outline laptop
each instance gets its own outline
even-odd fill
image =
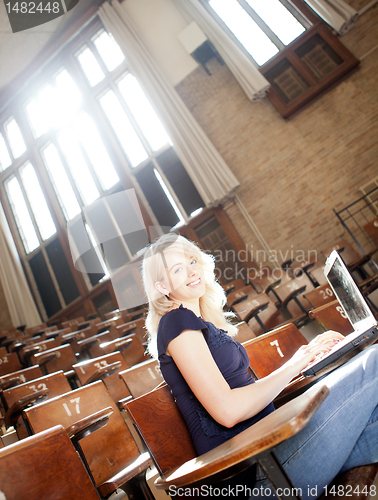
[[[346,314],[355,331],[349,334],[341,341],[334,346],[328,353],[319,355],[300,374],[307,376],[315,375],[321,370],[341,357],[364,343],[378,337],[378,331],[377,327],[378,323],[338,252],[334,250],[327,259],[325,266],[324,273],[335,295]]]

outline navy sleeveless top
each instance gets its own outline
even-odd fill
[[[274,407],[272,402],[263,410],[253,417],[241,422],[230,428],[224,427],[212,418],[194,395],[172,359],[166,352],[169,342],[186,330],[201,330],[213,357],[218,367],[231,388],[242,387],[254,383],[254,379],[249,371],[249,360],[245,348],[231,337],[223,330],[217,328],[210,322],[205,321],[181,305],[179,308],[171,310],[162,317],[159,324],[157,337],[158,357],[162,374],[166,382],[170,387],[176,402],[188,427],[197,452],[200,455],[214,448],[247,428],[273,411]]]

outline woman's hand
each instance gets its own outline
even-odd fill
[[[344,336],[337,332],[333,331],[328,331],[315,337],[308,345],[301,346],[298,350],[284,366],[293,370],[293,378],[297,375],[310,363],[314,360],[316,356],[329,351],[339,342],[344,339]]]

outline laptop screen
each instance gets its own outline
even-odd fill
[[[329,270],[326,276],[338,300],[342,306],[350,321],[355,330],[367,327],[376,324],[375,318],[372,314],[366,302],[338,253],[333,251],[327,261],[330,266]],[[326,265],[327,270],[329,265]]]

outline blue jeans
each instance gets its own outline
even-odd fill
[[[378,462],[378,345],[373,345],[357,355],[347,363],[334,371],[317,383],[328,386],[330,393],[314,416],[303,430],[276,447],[274,452],[303,499],[315,499],[324,492],[324,487],[328,485],[337,474],[357,466]],[[250,500],[276,499],[268,479],[260,479],[256,484]]]

